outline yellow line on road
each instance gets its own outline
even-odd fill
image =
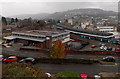
[[[117,66],[117,63],[113,64],[115,65],[95,65],[98,66]]]

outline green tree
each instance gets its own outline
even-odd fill
[[[60,41],[61,40],[56,40],[55,44],[51,47],[50,52],[50,57],[53,58],[64,58],[66,54],[65,51],[65,44]]]
[[[5,17],[2,17],[2,25],[7,25],[7,22]]]
[[[18,20],[19,19],[15,18],[15,22],[18,22]]]
[[[39,20],[37,23],[39,24],[37,25],[41,27],[46,25],[45,21],[44,20]]]
[[[15,22],[14,21],[14,18],[11,18],[11,23]]]

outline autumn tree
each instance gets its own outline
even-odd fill
[[[61,40],[56,40],[55,44],[51,47],[50,52],[50,57],[53,58],[64,58],[66,54],[65,51],[65,44],[60,41]]]

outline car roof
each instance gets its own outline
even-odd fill
[[[33,59],[35,58],[27,57],[29,58],[24,58],[27,59]]]
[[[7,57],[10,58],[16,58],[16,56],[9,56],[11,57]]]
[[[0,55],[0,57],[3,57],[3,55]]]
[[[108,56],[105,58],[115,58],[112,56]]]

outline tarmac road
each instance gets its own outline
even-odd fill
[[[117,65],[106,66],[98,65],[92,65],[78,64],[43,64],[37,63],[39,64],[34,65],[41,69],[45,71],[45,72],[49,72],[53,74],[60,72],[67,71],[75,72],[79,74],[85,73],[91,76],[94,76],[92,75],[97,74],[101,72],[107,72],[111,73],[112,72],[116,72],[117,74],[118,70]]]

